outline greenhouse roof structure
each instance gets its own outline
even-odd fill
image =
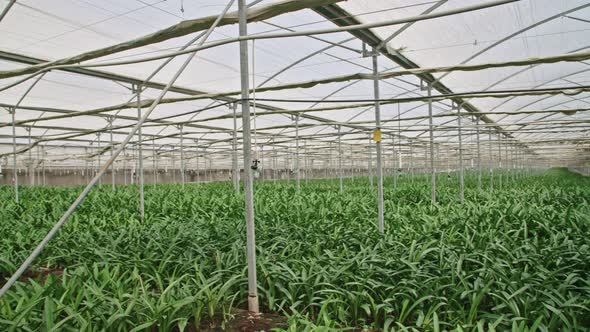
[[[296,153],[320,160],[327,158],[339,138],[346,158],[366,159],[375,122],[372,53],[376,49],[384,156],[396,149],[405,157],[420,160],[429,143],[428,94],[431,86],[433,139],[440,155],[458,156],[458,113],[462,114],[462,148],[467,159],[474,159],[475,136],[481,137],[483,151],[495,144],[521,149],[530,159],[545,163],[575,165],[587,159],[588,139],[587,89],[590,6],[586,1],[359,1],[253,1],[249,2],[248,53],[252,135],[255,153],[273,152],[278,158]],[[71,0],[51,1],[3,1],[0,48],[0,150],[4,167],[10,167],[9,159],[16,144],[18,168],[37,159],[47,167],[76,167],[108,153],[110,144],[120,144],[137,121],[137,100],[141,100],[144,111],[166,86],[188,55],[177,51],[201,47],[142,126],[142,148],[145,161],[161,157],[160,165],[180,157],[181,144],[189,164],[197,153],[211,160],[210,167],[231,168],[234,103],[240,100],[240,75],[236,0],[205,41],[198,40],[226,7],[229,1],[162,1],[148,0],[100,1]],[[241,147],[241,114],[238,108],[238,143]],[[14,136],[11,127],[11,109],[16,109]],[[133,137],[128,148],[137,151],[138,141]]]

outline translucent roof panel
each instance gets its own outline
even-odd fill
[[[378,72],[396,72],[411,65],[423,68],[464,64],[494,63],[511,60],[551,56],[590,50],[589,20],[590,6],[586,1],[524,0],[465,13],[358,31],[248,41],[250,84],[255,89],[372,72],[371,46],[356,37],[387,41],[378,58]],[[83,163],[81,147],[96,147],[96,132],[109,132],[109,120],[113,119],[113,140],[120,143],[137,119],[137,108],[120,106],[135,101],[132,82],[140,82],[151,76],[152,84],[141,93],[142,101],[155,99],[188,56],[180,55],[169,61],[165,59],[120,65],[101,66],[75,71],[54,70],[0,92],[0,122],[0,153],[9,153],[12,133],[7,108],[20,102],[16,120],[26,122],[16,128],[19,144],[26,144],[29,125],[35,139],[48,138],[43,145],[74,144]],[[186,20],[219,14],[229,2],[225,0],[193,1],[126,0],[116,1],[61,0],[57,1],[18,0],[0,23],[0,72],[25,67],[35,62],[56,60],[139,38]],[[185,141],[217,152],[221,164],[230,150],[233,130],[232,102],[240,98],[239,44],[233,42],[199,51],[166,95],[166,99],[194,97],[180,102],[165,102],[157,107],[143,129],[146,139],[156,146],[179,146],[181,124]],[[295,112],[300,115],[300,139],[321,144],[337,141],[338,125],[348,144],[358,147],[368,144],[367,138],[375,127],[374,91],[371,79],[355,79],[298,88],[253,93],[257,150],[275,144],[295,147]],[[463,111],[481,112],[489,124],[482,128],[482,138],[492,129],[496,141],[499,135],[522,142],[534,149],[538,141],[541,154],[559,160],[561,155],[545,152],[543,139],[561,137],[551,130],[561,126],[566,138],[584,138],[589,112],[582,110],[573,115],[546,111],[588,108],[587,92],[572,95],[563,94],[462,99],[466,106]],[[412,1],[402,0],[381,1],[349,0],[330,5],[345,16],[328,19],[322,9],[306,9],[277,16],[247,25],[250,35],[331,29],[348,19],[361,23],[372,23],[438,13],[485,3],[473,0]],[[586,86],[590,78],[588,63],[581,61],[432,74],[436,82],[433,94],[507,91]],[[383,133],[407,144],[428,142],[428,108],[425,76],[406,75],[380,81],[380,99],[422,98],[397,104],[386,102],[380,107]],[[193,33],[89,60],[82,64],[107,64],[169,54],[195,42]],[[456,109],[450,99],[433,102],[434,142],[451,150],[458,143]],[[206,42],[219,42],[238,37],[238,25],[231,24],[215,28]],[[108,111],[70,118],[42,119],[83,111],[91,111],[107,107]],[[466,140],[472,140],[475,127],[472,118],[465,116],[464,120]],[[5,87],[23,77],[0,79],[0,87]],[[255,3],[254,8],[282,2],[268,0]],[[302,111],[328,107],[342,108],[313,112]],[[223,96],[193,97],[212,93],[227,93]],[[238,109],[238,131],[242,127]],[[228,10],[237,11],[237,2]]]

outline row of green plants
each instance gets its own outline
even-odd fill
[[[590,326],[590,180],[559,168],[539,174],[508,173],[509,181],[489,192],[489,174],[484,174],[482,190],[478,190],[476,173],[466,174],[465,203],[459,203],[457,174],[439,176],[437,204],[431,204],[429,177],[400,175],[395,188],[391,176],[385,181],[385,211],[386,235],[377,232],[375,188],[371,189],[367,178],[345,179],[345,192],[338,193],[338,180],[304,180],[299,194],[293,182],[256,182],[255,199],[259,294],[263,312],[277,312],[289,317],[287,331],[343,330],[350,328],[390,331],[396,330],[461,331],[513,330],[518,331],[588,330]],[[107,185],[94,190],[36,261],[27,274],[0,301],[0,331],[167,331],[188,329],[231,319],[233,308],[244,308],[247,295],[243,196],[234,194],[230,183],[201,184],[147,186],[146,191],[146,220],[138,220],[136,186],[119,186],[114,193]],[[80,192],[81,188],[35,187],[21,189],[21,204],[13,203],[11,187],[0,187],[0,279],[9,277]]]

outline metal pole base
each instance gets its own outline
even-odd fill
[[[248,298],[248,309],[251,314],[259,314],[259,305],[258,296],[256,295],[249,295]]]

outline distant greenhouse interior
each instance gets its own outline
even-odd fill
[[[0,305],[0,330],[145,331],[488,331],[587,331],[590,327],[590,56],[590,2],[581,0],[103,0],[0,0]]]

